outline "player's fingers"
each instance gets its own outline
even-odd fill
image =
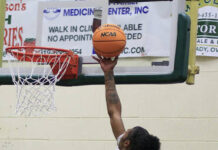
[[[118,56],[117,56],[112,60],[115,62],[119,61],[118,60]]]
[[[93,59],[100,63],[100,59],[99,59],[94,56],[92,56]]]
[[[104,60],[111,61],[111,58],[104,57]]]
[[[98,54],[96,54],[101,61],[102,59],[102,57]]]

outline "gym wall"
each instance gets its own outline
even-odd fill
[[[218,150],[218,95],[217,91],[218,83],[218,61],[216,58],[202,57],[197,57],[197,64],[201,69],[200,74],[196,76],[196,81],[195,85],[178,84],[162,85],[153,85],[149,84],[135,85],[117,85],[117,89],[122,103],[122,115],[126,129],[139,125],[145,127],[151,133],[159,137],[162,144],[162,150]],[[67,150],[85,150],[89,149],[98,150],[115,150],[116,143],[111,130],[110,123],[107,113],[105,99],[105,93],[104,85],[96,86],[59,87],[56,88],[55,100],[57,108],[57,112],[52,113],[43,117],[33,118],[24,118],[15,116],[16,96],[15,86],[0,86],[0,150],[51,150],[58,150],[62,149]]]

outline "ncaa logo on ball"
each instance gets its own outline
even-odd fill
[[[103,32],[102,34],[101,32],[101,37],[105,37],[106,35],[106,37],[111,36],[112,37],[116,37],[116,32]]]

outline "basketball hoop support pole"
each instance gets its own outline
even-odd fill
[[[6,0],[0,0],[0,67],[2,67],[2,60],[3,52],[4,38],[5,21],[5,12]]]
[[[196,66],[196,45],[197,33],[198,15],[199,0],[186,0],[188,8],[187,6],[187,13],[190,17],[191,19],[191,23],[190,40],[189,58],[188,71],[188,76],[186,82],[187,84],[191,85],[195,83],[195,75],[198,74],[199,74],[199,70],[200,70],[199,66]]]

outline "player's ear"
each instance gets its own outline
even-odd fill
[[[123,144],[125,148],[126,147],[127,148],[130,144],[130,140],[125,140]]]

